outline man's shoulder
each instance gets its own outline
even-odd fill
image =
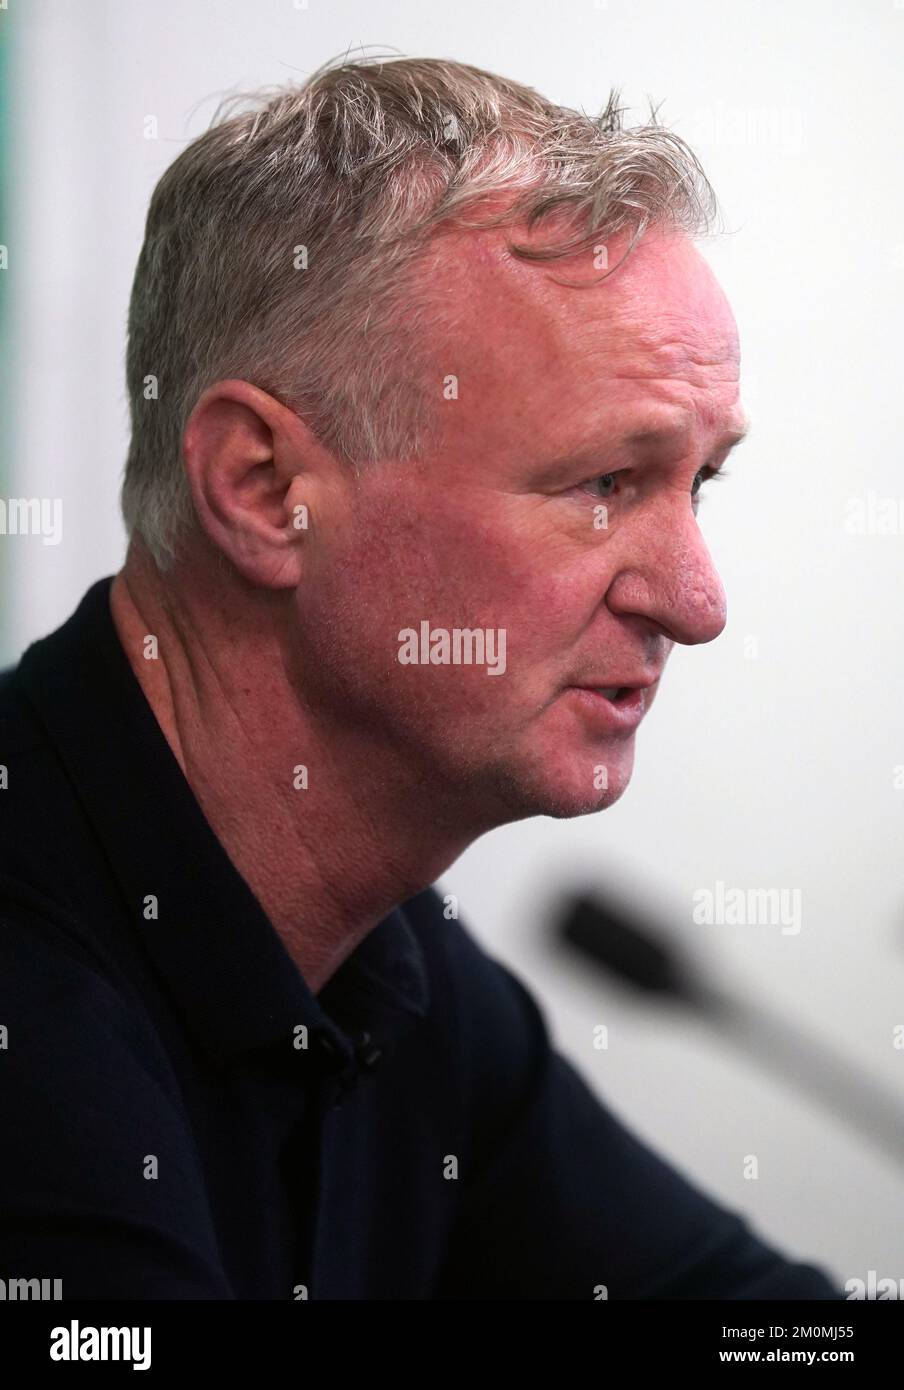
[[[86,1069],[91,1052],[103,1052],[109,1061],[115,1048],[152,1062],[157,1080],[169,1077],[152,1026],[140,1000],[111,962],[83,922],[33,884],[12,876],[0,868],[0,976],[4,985],[4,1022],[8,1047],[17,1039],[44,1040],[41,1049],[17,1049],[17,1056],[24,1064],[30,1056],[64,1067],[77,1056],[79,1068]]]
[[[61,759],[58,744],[43,725],[30,700],[20,664],[0,672],[0,976],[4,983],[4,1010],[10,1049],[16,1039],[23,1084],[40,1084],[40,1067],[47,1066],[47,1081],[62,1075],[75,1057],[86,1079],[100,1057],[111,1065],[117,1053],[145,1059],[155,1082],[170,1086],[170,1076],[153,1027],[141,999],[111,948],[94,896],[109,884],[109,869],[94,840],[91,823]]]
[[[40,1224],[40,1240],[54,1228],[62,1241],[70,1219],[85,1229],[103,1211],[103,1223],[113,1219],[151,1232],[159,1222],[150,1183],[140,1182],[135,1140],[143,1131],[154,1135],[154,1150],[181,1190],[202,1197],[188,1133],[182,1093],[159,1034],[139,1001],[108,972],[75,921],[36,888],[0,874],[0,978],[3,982],[2,1031],[3,1084],[0,1088],[0,1183],[7,1208],[23,1220]]]
[[[0,670],[0,746],[6,763],[6,755],[12,752],[23,754],[46,747],[46,740],[36,720],[25,696],[21,682],[19,665],[11,665]]]
[[[79,883],[91,861],[91,827],[61,760],[56,744],[43,727],[28,699],[17,667],[0,673],[0,921],[18,937],[35,945],[41,937],[85,959],[100,948],[81,912]],[[30,923],[30,931],[23,936],[25,919]]]
[[[40,891],[39,884],[49,885],[54,849],[54,817],[59,798],[52,789],[55,771],[54,751],[30,706],[21,683],[18,665],[0,671],[0,921],[7,944],[21,936],[23,916],[35,922],[45,917],[56,929],[65,931],[63,920],[49,893]]]
[[[55,841],[57,813],[71,800],[71,792],[53,744],[32,708],[19,675],[19,666],[0,671],[0,871],[31,881],[48,877],[50,859],[57,859]],[[31,860],[31,865],[25,868],[25,860]]]
[[[115,1246],[140,1251],[128,1273],[132,1289],[147,1289],[145,1296],[176,1296],[171,1289],[201,1287],[207,1297],[218,1286],[213,1239],[208,1228],[206,1198],[179,1086],[156,1030],[138,1001],[121,990],[92,950],[78,923],[31,885],[0,875],[0,977],[3,987],[0,1041],[4,1083],[0,1087],[0,1188],[10,1220],[3,1225],[1,1257],[17,1268],[21,1250],[44,1252],[68,1288],[79,1288],[87,1297],[116,1297]],[[146,1168],[151,1154],[166,1182],[163,1204]],[[170,1271],[172,1284],[157,1276],[159,1267]]]

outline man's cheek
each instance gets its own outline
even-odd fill
[[[531,684],[543,683],[555,675],[565,676],[570,673],[571,654],[580,648],[582,634],[592,621],[600,600],[596,591],[589,592],[573,579],[548,577],[546,581],[511,592],[508,604],[500,603],[496,608],[499,622],[507,626],[510,668]]]

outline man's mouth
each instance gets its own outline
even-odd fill
[[[652,697],[649,693],[659,677],[641,679],[633,684],[603,686],[587,685],[569,687],[569,692],[580,704],[599,731],[613,734],[631,732],[639,725],[646,711],[647,703]]]
[[[574,688],[591,690],[614,703],[624,701],[636,693],[647,691],[657,684],[662,672],[642,672],[635,678],[623,684],[604,685],[586,682]]]
[[[594,728],[601,733],[615,734],[632,732],[640,723],[645,712],[645,691],[637,687],[571,687],[567,693],[579,704]]]

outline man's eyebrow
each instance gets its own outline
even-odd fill
[[[575,447],[566,453],[548,461],[543,467],[551,472],[563,471],[576,466],[592,466],[596,460],[631,447],[646,446],[678,440],[688,434],[687,426],[670,425],[661,427],[643,427],[611,434]],[[725,431],[714,443],[708,455],[708,462],[727,447],[729,451],[748,438],[752,431],[752,423],[746,418],[742,426]]]

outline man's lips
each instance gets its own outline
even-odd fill
[[[635,677],[624,679],[603,678],[596,680],[583,678],[580,683],[575,683],[574,688],[599,689],[646,689],[657,683],[661,677],[662,671],[641,673]]]
[[[565,694],[578,704],[597,728],[608,733],[631,732],[638,727],[646,711],[648,700],[647,692],[658,682],[659,676],[645,675],[638,679],[617,683],[612,681],[568,687]]]

